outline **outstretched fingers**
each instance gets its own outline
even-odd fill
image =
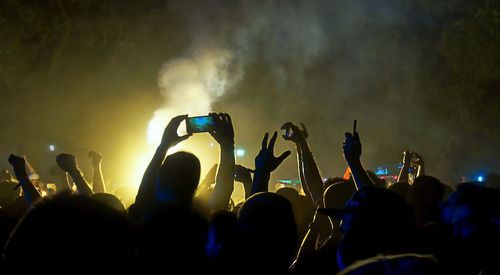
[[[291,151],[287,150],[289,151],[286,151],[280,155],[277,159],[277,165],[279,166],[291,153]]]
[[[267,143],[269,134],[267,133],[265,133],[262,143],[262,148],[260,149],[265,150],[267,149]]]
[[[274,151],[274,147],[277,137],[277,132],[275,131],[269,143],[268,149],[272,154]]]

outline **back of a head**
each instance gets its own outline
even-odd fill
[[[342,228],[344,235],[338,247],[339,259],[339,267],[343,268],[357,260],[363,259],[374,256],[381,253],[388,254],[407,253],[413,251],[414,247],[412,240],[415,236],[417,228],[411,209],[405,199],[397,194],[389,190],[372,186],[368,186],[357,191],[346,205],[344,209],[344,217],[342,221]]]
[[[126,210],[123,204],[119,198],[112,194],[108,193],[95,193],[91,195],[91,198],[112,208],[121,213],[126,213]]]
[[[390,190],[405,198],[406,198],[411,187],[409,183],[405,181],[398,181],[388,186],[388,190]]]
[[[280,195],[286,198],[292,203],[298,199],[299,195],[298,191],[294,188],[290,187],[282,187],[284,188],[279,188],[275,193]]]
[[[167,157],[161,167],[157,181],[157,192],[165,192],[166,201],[172,198],[172,195],[177,200],[185,202],[191,200],[199,182],[200,174],[200,161],[196,156],[190,153],[181,151],[168,156]]]
[[[36,271],[43,266],[50,266],[53,273],[93,271],[99,269],[125,271],[135,267],[136,238],[137,234],[136,228],[131,224],[123,214],[86,196],[64,193],[38,200],[30,209],[17,225],[7,243],[3,258],[4,263],[8,269],[16,269],[23,265],[23,271]]]
[[[369,231],[378,233],[385,232],[391,232],[397,229],[408,230],[413,228],[415,224],[411,210],[406,200],[402,197],[389,190],[372,186],[368,186],[357,191],[352,197],[345,207],[345,211],[349,212],[351,208],[356,217],[359,218],[360,225],[372,225],[372,229]],[[380,223],[376,226],[373,226],[373,222]],[[367,230],[363,228],[358,228],[362,230]]]
[[[342,209],[356,191],[354,184],[349,181],[341,181],[330,185],[324,192],[323,200],[325,208]]]
[[[414,182],[411,186],[408,195],[408,200],[410,204],[427,203],[437,205],[442,201],[444,194],[444,187],[442,183],[436,178],[431,176],[419,176]]]
[[[401,274],[424,275],[432,275],[440,273],[436,258],[431,255],[407,254],[400,254],[396,255],[382,255],[359,261],[351,265],[338,274],[341,275],[360,275],[377,274],[384,275]]]
[[[264,266],[267,268],[280,270],[287,269],[294,259],[297,245],[297,231],[291,204],[287,199],[280,195],[274,193],[262,192],[254,195],[247,199],[241,207],[238,213],[237,221],[240,234],[244,258],[251,257],[251,255],[259,255],[259,260],[253,264],[253,268],[261,268]]]
[[[330,186],[337,183],[345,182],[346,180],[344,178],[340,177],[331,177],[329,178],[324,182],[325,190]]]
[[[281,195],[290,201],[294,215],[297,227],[297,230],[299,238],[303,238],[307,232],[310,223],[313,218],[315,209],[311,199],[303,195],[299,195],[298,191],[294,188],[288,187],[277,189],[276,194]]]
[[[430,222],[437,222],[440,218],[439,204],[442,202],[445,190],[443,184],[436,178],[429,176],[419,176],[411,186],[407,196],[408,202],[412,208],[419,226],[424,226]]]
[[[473,184],[463,184],[459,185],[456,192],[451,195],[449,200],[453,200],[453,207],[456,211],[460,205],[465,206],[470,210],[466,215],[472,217],[467,220],[473,223],[475,229],[481,229],[480,226],[494,224],[491,220],[500,217],[500,191],[498,190],[486,187],[472,183]],[[463,226],[463,220],[457,219],[456,214],[453,215],[452,224],[458,221],[460,226]]]
[[[500,189],[500,175],[496,173],[488,173],[485,177],[485,186],[492,188],[499,189]]]

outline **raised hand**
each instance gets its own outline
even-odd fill
[[[251,173],[256,172],[252,170],[241,165],[236,165],[235,168],[235,181],[238,181],[242,183],[245,191],[245,199],[247,199],[251,194],[252,182],[252,178]]]
[[[344,158],[347,162],[352,173],[357,190],[369,185],[374,185],[363,167],[360,160],[361,152],[361,144],[358,133],[354,131],[354,135],[346,131],[345,135],[345,139],[343,145],[343,152]]]
[[[415,155],[415,153],[410,151],[404,151],[403,154],[403,164],[407,164],[409,165],[412,159]]]
[[[234,152],[234,131],[231,118],[227,113],[209,113],[214,122],[214,130],[210,132],[213,138],[219,143],[221,151],[220,152],[220,160],[216,178],[216,184],[212,193],[209,204],[211,209],[227,209],[229,200],[234,188],[235,159]]]
[[[12,166],[14,170],[23,171],[26,173],[25,169],[25,165],[26,163],[25,158],[21,157],[11,154],[8,159],[8,161]]]
[[[66,153],[62,153],[56,156],[56,161],[60,168],[67,172],[72,177],[77,188],[78,194],[84,194],[89,195],[93,193],[92,189],[90,188],[78,166],[75,156]]]
[[[290,151],[286,151],[278,157],[274,157],[274,147],[277,136],[277,132],[274,132],[273,136],[269,142],[269,144],[267,143],[268,139],[268,133],[266,133],[263,139],[262,143],[262,147],[259,153],[255,159],[255,169],[266,172],[271,172],[275,170],[291,153]]]
[[[60,168],[67,172],[71,175],[74,173],[79,171],[79,169],[75,158],[72,154],[62,153],[57,156],[56,157],[56,161]]]
[[[231,118],[228,113],[218,113],[220,114],[213,113],[208,114],[213,118],[215,130],[210,133],[215,140],[222,146],[234,146],[234,131]]]
[[[290,141],[292,141],[295,143],[299,143],[303,142],[307,139],[308,135],[307,131],[304,124],[302,123],[301,122],[302,130],[301,130],[295,125],[291,122],[285,122],[281,127],[282,130],[286,130],[286,134],[282,135],[283,139]]]
[[[345,135],[345,139],[343,145],[343,152],[344,158],[348,163],[355,162],[360,160],[361,152],[361,145],[358,133],[356,132],[355,131],[354,135],[346,131]]]
[[[95,151],[90,151],[88,155],[88,157],[92,159],[92,162],[93,166],[99,166],[101,164],[102,160],[103,159],[102,154],[98,153]]]
[[[8,159],[9,162],[13,167],[15,175],[19,182],[19,185],[23,188],[24,196],[29,206],[35,201],[41,197],[37,190],[30,181],[27,174],[26,169],[26,162],[25,158],[21,157],[11,154]]]
[[[88,157],[92,159],[93,171],[93,191],[97,193],[104,193],[106,192],[106,188],[104,183],[104,179],[101,166],[102,160],[103,158],[101,154],[96,152],[97,151],[90,151],[88,155]]]
[[[186,119],[189,115],[182,115],[172,118],[171,120],[167,126],[165,128],[160,146],[167,148],[167,149],[174,146],[180,142],[185,140],[191,136],[192,134],[190,133],[183,136],[179,136],[177,133],[178,128],[181,122]]]
[[[235,165],[235,181],[236,181],[243,183],[246,187],[246,185],[251,185],[252,183],[252,179],[251,172],[255,172],[254,171],[241,165]]]

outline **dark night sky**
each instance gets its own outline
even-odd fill
[[[2,98],[2,120],[0,127],[0,166],[8,168],[7,158],[9,153],[27,154],[35,166],[45,170],[52,158],[47,149],[48,144],[55,143],[60,150],[73,151],[85,168],[87,150],[92,148],[105,153],[104,174],[113,181],[126,181],[130,173],[130,158],[144,148],[138,144],[146,143],[148,122],[152,119],[155,110],[166,107],[182,110],[181,101],[196,101],[177,85],[193,80],[175,67],[189,62],[191,67],[206,66],[216,73],[211,78],[226,81],[224,93],[215,95],[219,91],[202,71],[195,74],[205,86],[212,110],[231,113],[235,125],[237,145],[247,148],[247,154],[240,162],[251,167],[264,132],[277,130],[285,121],[304,122],[308,129],[311,147],[324,176],[341,176],[346,168],[341,152],[344,131],[351,130],[353,119],[357,119],[363,148],[363,161],[368,168],[399,162],[402,150],[409,149],[422,153],[426,161],[428,173],[449,182],[459,180],[461,175],[471,177],[481,173],[498,170],[500,99],[500,26],[494,15],[500,8],[499,0],[473,4],[468,1],[339,1],[266,1],[259,4],[254,1],[60,1],[24,1],[4,0],[0,5],[0,87]],[[292,155],[275,173],[276,178],[296,177],[296,161]],[[276,150],[293,149],[292,145],[278,139]],[[166,88],[160,81],[171,76]],[[211,152],[209,159],[217,159],[217,152]]]

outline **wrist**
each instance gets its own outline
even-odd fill
[[[347,162],[349,166],[349,167],[354,166],[360,166],[361,164],[360,157],[352,157],[348,159],[347,158]]]
[[[82,176],[82,173],[79,168],[73,168],[75,169],[71,169],[67,170],[68,174],[69,174],[73,177]]]
[[[234,140],[230,140],[228,141],[224,141],[220,143],[219,144],[221,149],[228,150],[234,150]]]
[[[270,171],[264,167],[260,167],[258,168],[256,167],[254,174],[254,180],[256,176],[257,177],[268,176],[270,176],[271,171]]]
[[[20,168],[22,167],[16,168],[14,166],[13,171],[14,169],[14,174],[18,177],[28,177],[28,175],[24,167]]]
[[[157,153],[160,152],[166,153],[172,146],[172,142],[166,141],[162,141],[158,147],[157,149]]]

